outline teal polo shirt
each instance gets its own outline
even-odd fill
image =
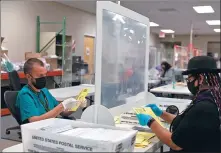
[[[46,105],[47,102],[48,104],[49,111],[56,107],[59,103],[58,102],[51,94],[46,88],[41,89],[41,92],[35,92],[26,85],[22,89],[18,94],[16,102],[16,106],[17,108],[20,112],[20,116],[22,123],[28,123],[28,119],[34,116],[40,116],[46,113],[47,111],[47,110],[44,105]],[[46,99],[48,100],[45,100]]]

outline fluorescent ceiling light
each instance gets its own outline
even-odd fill
[[[112,20],[116,21],[117,20],[118,20],[124,24],[125,24],[125,21],[123,20],[123,16],[116,14]]]
[[[220,33],[220,29],[214,29],[215,32]]]
[[[168,33],[174,33],[176,32],[170,29],[162,29],[161,32]]]
[[[155,23],[153,23],[155,22],[150,22],[150,27],[158,27],[160,25]]]
[[[207,22],[206,20],[207,24],[212,25],[220,25],[220,20],[207,20]]]
[[[133,37],[129,36],[129,39],[132,40],[132,38]]]
[[[198,13],[214,13],[215,12],[211,6],[194,6],[193,9]]]
[[[129,28],[124,28],[124,30],[127,30]]]
[[[138,44],[140,44],[140,41],[138,41]]]

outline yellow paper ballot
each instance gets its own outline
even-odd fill
[[[133,108],[134,112],[137,114],[145,114],[146,113],[144,109],[145,108],[139,107],[141,108]]]
[[[76,100],[80,101],[86,99],[84,98],[88,95],[89,89],[86,88],[82,90],[78,95],[77,97],[76,95]]]
[[[115,124],[120,124],[120,116],[115,116],[114,118]]]
[[[87,95],[88,95],[89,89],[86,88],[82,90],[81,91],[76,97],[77,102],[78,101],[75,106],[70,110],[72,111],[76,111],[79,107],[81,105],[81,101],[84,101]]]
[[[160,117],[157,117],[151,109],[152,108],[147,107],[143,108],[142,107],[138,108],[133,108],[133,110],[134,110],[136,114],[145,114],[149,115],[157,121],[160,125],[164,127],[162,123],[159,118]]]
[[[139,138],[149,140],[155,136],[155,134],[154,133],[144,132],[138,132],[137,134],[137,138]]]
[[[143,148],[147,147],[150,143],[150,141],[148,141],[156,135],[154,133],[142,132],[138,132],[136,137],[135,146],[137,148]]]
[[[148,141],[144,141],[140,143],[135,143],[135,148],[145,148],[151,143]]]

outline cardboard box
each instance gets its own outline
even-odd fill
[[[8,57],[8,50],[1,50],[1,57],[4,57],[3,54],[4,56],[4,52]]]
[[[41,58],[41,54],[40,53],[26,52],[25,55],[25,60],[27,60],[31,58]]]
[[[137,131],[133,130],[125,129],[109,126],[90,123],[83,122],[79,121],[68,120],[53,118],[54,119],[49,119],[37,122],[21,125],[22,135],[22,139],[24,150],[24,152],[82,152],[132,152],[134,149],[135,140]],[[78,135],[73,136],[69,135],[61,134],[71,129],[73,130],[75,128],[94,128],[95,130],[100,128],[104,129],[121,130],[124,135],[110,135],[115,138],[108,141],[97,140],[90,138],[85,138]],[[100,133],[95,136],[101,136],[105,133]]]
[[[50,64],[50,69],[53,70],[57,69],[58,68],[58,64],[57,60],[58,62],[57,58],[52,58],[46,57],[48,58],[45,58],[47,63]]]

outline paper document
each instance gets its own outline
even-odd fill
[[[86,89],[81,90],[81,92],[77,95],[75,99],[78,101],[83,101],[84,101],[87,95],[88,95],[89,89],[85,88]],[[80,102],[79,103],[75,103],[77,104],[70,110],[72,111],[76,111],[79,107],[81,104]]]
[[[52,125],[50,126],[42,127],[40,130],[53,133],[59,133],[71,130],[72,129],[74,128],[70,125],[59,125],[55,126],[57,125]]]
[[[115,124],[120,124],[120,116],[115,116],[114,118]]]
[[[156,135],[154,133],[142,132],[138,132],[136,137],[135,146],[137,148],[143,148],[147,147],[150,143],[150,141],[148,141]]]
[[[160,125],[164,127],[164,126],[160,120],[160,118],[156,116],[152,110],[150,109],[152,108],[146,107],[144,108],[142,107],[138,108],[133,108],[133,110],[134,110],[136,114],[145,114],[149,115],[155,119]]]

